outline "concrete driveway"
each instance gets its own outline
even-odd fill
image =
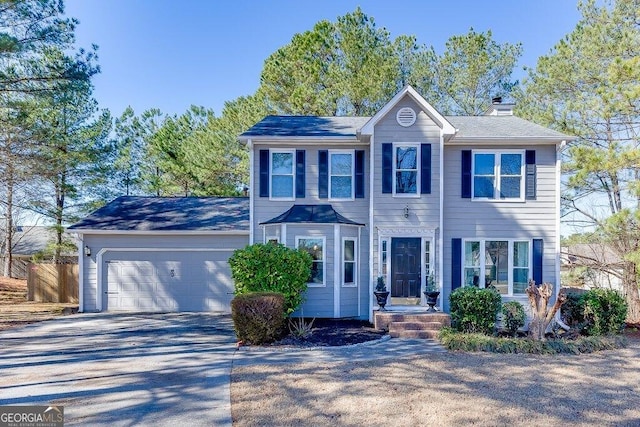
[[[0,405],[64,405],[65,425],[124,426],[152,425],[157,426],[169,425],[210,426],[231,425],[229,381],[235,343],[232,322],[229,315],[202,313],[174,313],[170,314],[79,314],[11,330],[0,332]]]

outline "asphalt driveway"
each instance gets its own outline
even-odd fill
[[[229,381],[235,343],[231,316],[206,313],[173,313],[169,314],[79,314],[11,330],[0,332],[0,405],[64,405],[65,425],[123,426],[148,425],[231,426]]]

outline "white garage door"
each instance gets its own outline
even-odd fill
[[[112,254],[106,262],[107,274],[103,300],[108,311],[136,311],[147,312],[170,311],[230,311],[230,302],[233,297],[233,284],[227,260],[231,255],[232,251],[193,251],[175,252],[125,252]]]

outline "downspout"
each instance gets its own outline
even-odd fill
[[[367,301],[368,318],[371,323],[373,323],[373,307],[372,303],[373,287],[373,280],[376,275],[373,269],[374,267],[374,190],[375,168],[375,136],[371,135],[369,144],[370,148],[370,171],[369,188],[370,191],[369,200],[369,267],[370,275],[367,288],[368,290],[366,301]]]
[[[444,217],[443,213],[444,203],[444,196],[443,198],[444,186],[443,174],[444,172],[444,136],[443,129],[440,129],[440,138],[439,147],[440,151],[439,156],[439,215],[439,229],[437,235],[438,249],[437,254],[438,258],[438,280],[441,296],[439,299],[439,307],[440,311],[443,311],[444,290],[443,288],[444,252],[444,244],[443,239],[444,231],[443,227]]]

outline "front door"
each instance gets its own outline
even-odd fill
[[[391,238],[391,297],[398,298],[420,298],[421,278],[421,260],[420,254],[421,246],[421,238]]]

